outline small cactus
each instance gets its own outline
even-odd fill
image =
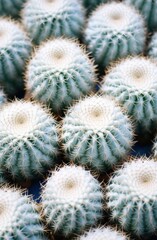
[[[77,238],[76,240],[128,240],[127,236],[120,232],[111,228],[112,227],[100,227],[91,229],[87,232],[85,232],[85,234]]]
[[[90,97],[86,97],[84,100],[80,100],[76,105],[69,109],[63,121],[61,138],[63,143],[63,147],[66,154],[69,158],[78,164],[88,165],[100,171],[105,171],[112,167],[125,157],[129,150],[131,149],[133,137],[132,126],[127,116],[123,113],[121,108],[112,100],[108,97],[103,97],[94,96]]]
[[[84,24],[84,10],[79,0],[30,0],[25,3],[22,13],[22,20],[24,25],[28,31],[31,37],[36,44],[38,44],[42,41],[52,36],[59,37],[59,36],[76,37],[80,37],[81,32]]]
[[[144,18],[145,18],[145,20],[150,31],[157,29],[157,1],[155,0],[124,0],[124,2],[133,6],[142,13]]]
[[[58,140],[56,125],[54,118],[50,116],[48,112],[39,105],[30,102],[16,101],[2,106],[0,113],[0,167],[9,171],[14,178],[18,180],[31,179],[35,178],[43,173],[52,166],[54,165],[54,161],[58,150],[57,144]]]
[[[110,62],[119,58],[122,58],[128,55],[135,55],[143,52],[145,44],[146,34],[145,32],[144,21],[142,17],[139,13],[135,11],[135,9],[123,3],[113,2],[104,4],[97,8],[92,14],[89,18],[85,31],[85,41],[88,47],[96,61],[102,69],[110,64]]]
[[[155,33],[154,33],[152,37],[148,46],[148,51],[147,49],[148,56],[153,58],[156,59],[157,59],[157,32]]]
[[[82,167],[78,167],[73,165],[74,166],[65,166],[53,172],[47,181],[46,185],[44,187],[42,195],[42,202],[43,214],[45,217],[47,222],[53,230],[63,235],[68,236],[73,233],[80,233],[85,227],[90,226],[94,224],[102,217],[103,207],[102,205],[103,195],[101,187],[98,181],[91,175],[89,171],[84,170]]]
[[[0,188],[0,239],[2,240],[17,239],[22,240],[26,239],[39,240],[45,240],[48,238],[44,237],[44,229],[42,225],[41,224],[40,217],[36,210],[35,209],[35,203],[31,202],[29,197],[25,195],[19,190],[13,188],[9,188],[5,186]]]
[[[125,163],[120,169],[116,171],[109,181],[107,188],[107,204],[108,208],[110,208],[113,219],[118,221],[124,230],[139,236],[152,234],[157,231],[157,220],[156,216],[157,202],[157,162],[153,159],[141,158],[137,158],[130,162]]]
[[[134,57],[123,60],[115,66],[111,68],[108,74],[104,77],[103,82],[101,88],[101,92],[108,95],[115,97],[126,110],[129,115],[134,119],[138,134],[149,133],[153,131],[157,128],[156,124],[157,120],[157,76],[157,66],[156,62],[146,58],[142,57]]]
[[[83,49],[76,42],[66,39],[55,39],[47,42],[40,46],[30,61],[28,65],[26,77],[26,88],[31,94],[33,98],[41,102],[46,104],[51,107],[53,111],[57,113],[61,111],[70,104],[74,99],[78,99],[81,96],[90,93],[94,89],[95,85],[95,70],[94,66],[92,62],[88,57]]]
[[[18,17],[20,12],[22,8],[24,3],[27,0],[0,0],[0,15],[3,16],[11,16],[16,18],[17,17]]]
[[[20,79],[22,75],[23,71],[25,67],[25,63],[28,58],[31,51],[31,43],[25,32],[22,28],[21,25],[9,19],[0,17],[0,22],[0,82],[4,87],[5,92],[9,95],[13,96],[14,94],[22,89],[23,83]]]

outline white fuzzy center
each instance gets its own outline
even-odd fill
[[[38,5],[37,5],[42,11],[53,12],[57,12],[61,9],[63,8],[64,4],[64,0],[36,0],[37,3],[38,1]]]

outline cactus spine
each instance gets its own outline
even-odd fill
[[[53,230],[61,234],[68,236],[73,233],[80,233],[85,227],[90,226],[96,223],[102,216],[102,204],[103,194],[99,183],[90,173],[90,172],[85,170],[81,167],[77,167],[73,165],[74,166],[64,166],[58,170],[54,171],[48,180],[43,190],[42,198],[43,214],[46,218],[47,223],[50,225]]]
[[[127,116],[123,113],[121,108],[111,99],[108,97],[102,97],[95,96],[91,97],[87,97],[83,100],[81,100],[75,105],[69,109],[63,121],[61,138],[63,143],[64,152],[65,151],[67,156],[74,161],[79,164],[88,165],[91,167],[101,171],[105,171],[112,167],[124,158],[130,149],[131,149],[133,136],[132,127],[131,123]]]

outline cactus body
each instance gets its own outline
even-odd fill
[[[0,15],[4,16],[8,16],[17,17],[19,16],[20,10],[21,10],[23,5],[26,0],[0,0]]]
[[[46,218],[47,223],[56,231],[61,234],[67,236],[73,233],[78,233],[82,231],[85,227],[90,226],[96,223],[98,219],[102,218],[102,204],[103,194],[99,182],[91,175],[89,171],[84,170],[82,167],[70,166],[64,166],[58,170],[53,172],[49,179],[48,179],[43,191],[42,197],[43,213]]]
[[[14,95],[15,92],[20,91],[23,85],[23,84],[22,80],[18,80],[21,78],[23,71],[25,67],[25,63],[28,58],[31,51],[31,43],[29,39],[24,31],[19,24],[9,19],[5,18],[0,18],[0,72],[0,82],[4,87],[4,89],[8,95]]]
[[[148,46],[148,51],[147,52],[148,56],[153,58],[156,59],[157,59],[157,33],[154,33],[152,37]]]
[[[44,237],[44,229],[41,223],[39,214],[36,211],[33,202],[31,204],[30,199],[30,198],[25,195],[21,195],[23,194],[18,190],[5,187],[1,188],[0,189],[0,239],[3,240],[19,239],[42,240],[46,240],[46,237]]]
[[[6,169],[12,174],[13,178],[18,180],[31,179],[35,178],[43,173],[54,164],[54,162],[57,152],[57,142],[58,140],[55,120],[39,105],[28,102],[17,101],[4,105],[0,112],[0,166],[2,169]]]
[[[32,58],[28,66],[27,73],[27,81],[26,83],[28,91],[32,94],[33,98],[50,106],[54,112],[58,112],[62,110],[70,104],[74,99],[78,99],[81,96],[90,93],[94,89],[95,85],[95,70],[92,62],[78,44],[70,40],[64,39],[55,39],[47,42],[39,48],[35,54]]]
[[[88,13],[99,5],[99,4],[107,2],[107,0],[81,0],[81,1],[83,4],[87,9],[87,13]]]
[[[122,58],[128,55],[135,55],[140,53],[143,51],[145,44],[145,35],[144,22],[142,16],[132,8],[128,6],[123,3],[112,2],[107,4],[102,5],[95,10],[89,19],[85,31],[85,41],[89,49],[94,57],[96,61],[100,66],[102,68],[106,67],[110,62],[117,59]]]
[[[125,156],[131,148],[133,135],[132,131],[132,127],[130,122],[127,116],[123,113],[121,108],[117,106],[114,101],[107,97],[98,97],[94,96],[92,97],[88,97],[74,105],[67,113],[67,114],[63,120],[62,133],[61,139],[62,137],[63,146],[67,156],[72,160],[79,164],[88,165],[93,168],[97,169],[101,171],[105,171],[112,167],[125,157]]]
[[[156,216],[157,202],[157,163],[154,159],[141,158],[124,164],[121,169],[117,170],[111,178],[107,187],[107,196],[108,200],[107,204],[111,211],[112,218],[118,221],[124,229],[136,235],[153,234],[157,229],[157,220]]]
[[[151,31],[157,29],[157,1],[155,0],[124,0],[125,3],[132,5],[142,13],[147,23],[148,27]]]
[[[112,229],[113,228],[107,227],[98,227],[100,228],[95,228],[90,230],[90,231],[87,232],[83,235],[77,238],[77,240],[110,240],[108,239],[113,240],[126,240],[128,239],[124,234]]]
[[[80,37],[81,32],[84,24],[84,11],[81,4],[78,0],[52,0],[54,1],[46,0],[29,0],[25,5],[22,14],[23,23],[25,26],[34,42],[38,44],[42,41],[52,36],[59,37],[59,36],[76,37]]]
[[[157,76],[157,64],[149,59],[147,59],[140,57],[133,57],[135,58],[130,58],[123,60],[110,70],[108,74],[104,78],[101,88],[102,92],[111,96],[114,96],[124,107],[129,115],[134,119],[136,126],[138,134],[142,134],[145,132],[149,132],[153,131],[156,127],[157,115]]]
[[[0,90],[0,106],[6,102],[6,96],[3,90],[1,88]]]

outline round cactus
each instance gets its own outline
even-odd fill
[[[148,51],[147,52],[149,57],[151,57],[155,59],[157,59],[157,32],[155,33],[154,33],[152,37],[148,46]]]
[[[97,8],[90,17],[87,24],[85,31],[85,41],[89,49],[93,55],[97,63],[99,64],[100,68],[106,67],[110,62],[119,58],[122,58],[128,55],[135,55],[140,53],[144,50],[146,34],[145,32],[144,23],[142,16],[131,7],[123,3],[113,2],[104,4]]]
[[[28,66],[26,77],[26,88],[31,94],[33,98],[46,104],[50,106],[54,112],[58,112],[62,110],[71,103],[74,99],[78,99],[81,96],[90,92],[94,89],[95,85],[95,69],[92,62],[88,57],[83,49],[76,42],[66,39],[55,39],[49,41],[45,43],[37,50],[35,54],[32,58]]]
[[[102,218],[103,207],[102,205],[103,195],[101,187],[98,181],[91,175],[89,171],[84,170],[82,167],[70,166],[65,166],[55,171],[54,171],[48,180],[43,190],[42,198],[42,202],[43,214],[46,218],[47,222],[53,230],[61,234],[67,236],[73,233],[77,233],[82,231],[85,227],[90,226],[96,223],[98,219]]]
[[[12,239],[20,239],[45,240],[48,238],[44,237],[44,229],[41,223],[39,214],[36,212],[35,207],[35,203],[31,202],[29,197],[25,195],[23,195],[21,191],[13,188],[3,187],[1,188],[0,189],[0,238],[1,240]]]
[[[27,1],[22,12],[22,17],[23,23],[28,31],[31,37],[37,45],[42,41],[52,36],[58,37],[63,35],[69,37],[80,37],[81,32],[84,24],[84,10],[79,0],[31,0]]]
[[[117,170],[111,178],[108,184],[107,189],[107,199],[108,197],[107,206],[111,209],[112,218],[120,223],[124,230],[126,230],[136,235],[153,234],[157,229],[157,220],[156,216],[157,202],[157,162],[153,159],[142,158],[138,159],[134,159],[134,161],[128,162],[124,164],[121,169]]]
[[[83,235],[77,238],[77,240],[128,240],[128,238],[122,233],[112,229],[113,228],[107,227],[98,227],[100,228],[95,228],[90,230],[90,231],[87,232]]]
[[[26,0],[0,0],[0,15],[4,16],[8,16],[17,17],[19,16],[19,13],[22,8],[23,5]]]
[[[28,58],[31,51],[31,43],[29,39],[24,31],[19,24],[15,22],[12,20],[5,18],[0,18],[0,72],[0,84],[2,84],[3,85],[6,92],[9,95],[13,96],[16,92],[20,91],[23,85],[23,83],[21,79],[22,74],[25,67],[25,63]]]
[[[39,174],[39,176],[52,166],[54,165],[54,162],[58,149],[57,145],[58,139],[55,120],[50,116],[48,112],[39,105],[30,102],[16,101],[15,102],[4,104],[0,112],[0,167],[9,171],[15,179],[20,180],[36,178]]]
[[[0,90],[0,106],[6,102],[6,96],[3,90],[1,88]]]
[[[125,157],[129,150],[131,149],[133,136],[132,126],[127,116],[123,113],[121,108],[117,106],[115,102],[108,97],[102,97],[95,96],[91,97],[87,97],[83,100],[79,101],[77,104],[70,108],[63,120],[62,132],[61,136],[64,150],[69,158],[79,164],[88,165],[100,171],[105,171],[112,167]]]
[[[145,132],[149,132],[153,131],[156,127],[157,115],[157,76],[157,64],[154,62],[152,60],[140,57],[133,57],[135,58],[130,58],[123,60],[110,70],[108,74],[104,77],[103,82],[101,87],[101,91],[105,94],[115,97],[117,101],[119,101],[123,105],[127,112],[135,121],[137,129],[137,134],[142,134]]]
[[[142,13],[146,21],[148,26],[151,31],[157,29],[157,1],[155,0],[124,0],[124,2],[130,5],[132,5]]]

